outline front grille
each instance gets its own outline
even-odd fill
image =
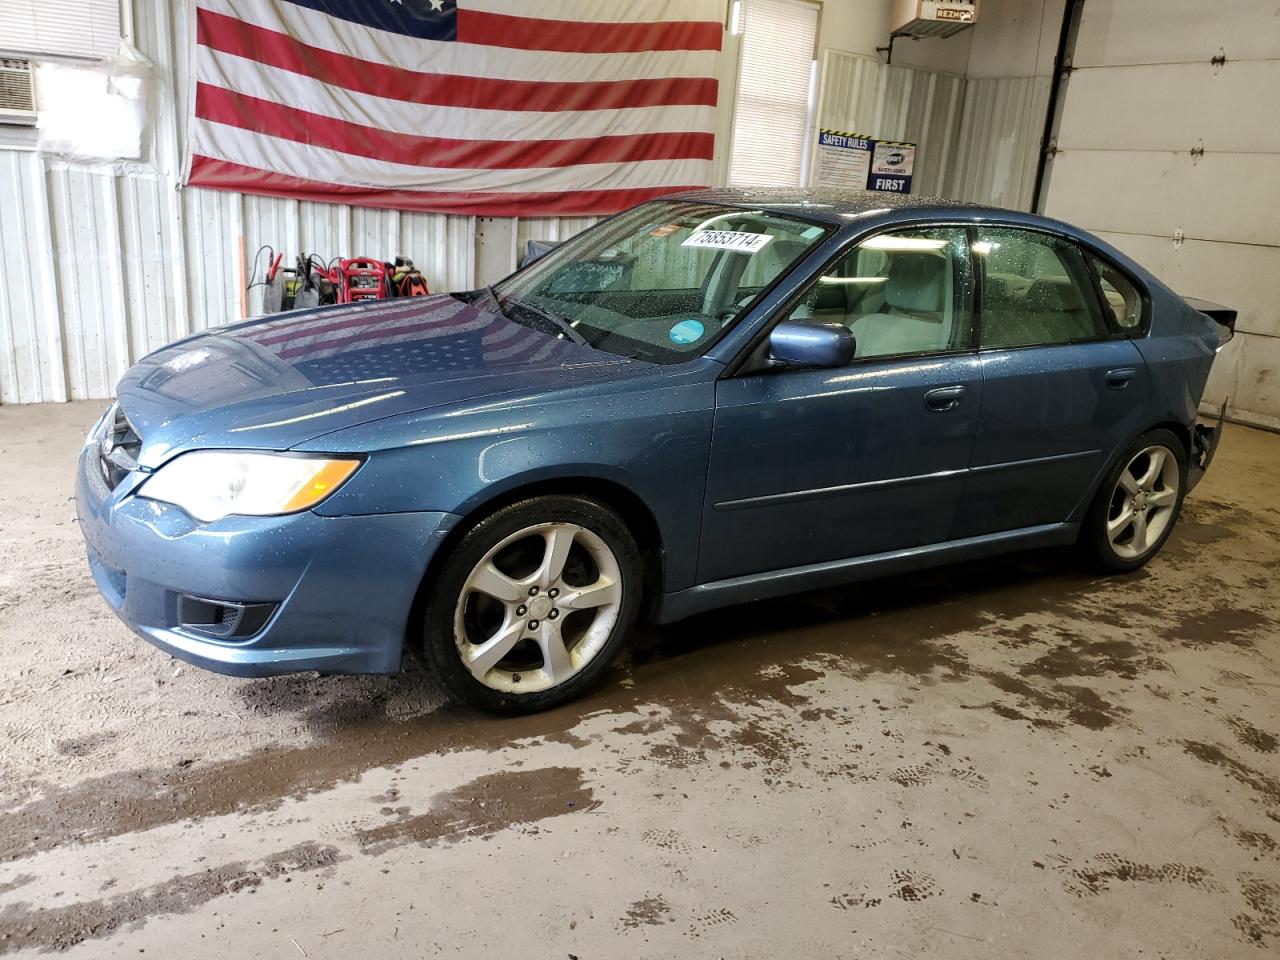
[[[98,444],[99,464],[105,481],[111,489],[117,487],[129,473],[137,469],[142,439],[117,404]]]

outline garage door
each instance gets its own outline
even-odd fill
[[[1206,400],[1219,402],[1228,394],[1235,417],[1280,428],[1280,4],[1255,0],[1091,0],[1083,5],[1071,74],[1064,92],[1056,155],[1049,180],[1045,212],[1093,230],[1147,266],[1178,292],[1235,306],[1240,312],[1237,337],[1216,363]]]

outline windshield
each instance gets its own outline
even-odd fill
[[[574,238],[494,288],[503,313],[517,321],[582,341],[602,350],[651,362],[676,363],[702,353],[796,262],[835,229],[780,214],[703,203],[659,201],[639,206]]]

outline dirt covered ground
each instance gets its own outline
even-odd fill
[[[499,720],[445,704],[428,677],[229,679],[186,667],[131,636],[97,596],[85,566],[71,498],[74,458],[100,404],[0,408],[0,793],[0,955],[65,949],[71,956],[282,957],[835,957],[1248,957],[1280,952],[1280,436],[1230,427],[1213,471],[1192,496],[1164,556],[1130,578],[1096,580],[1058,552],[980,563],[711,614],[649,635],[592,698],[533,719]]]

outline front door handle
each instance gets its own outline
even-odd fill
[[[1106,372],[1105,377],[1108,387],[1115,389],[1124,389],[1132,380],[1136,374],[1136,369],[1132,367],[1128,367],[1110,370]]]
[[[966,388],[961,384],[929,390],[924,396],[925,403],[928,408],[936,412],[945,412],[956,408],[960,403]]]

